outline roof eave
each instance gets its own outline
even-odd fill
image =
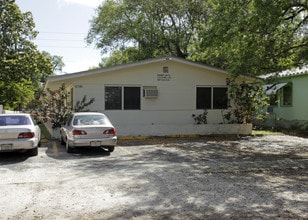
[[[217,68],[206,65],[205,64],[187,60],[186,59],[170,56],[165,56],[167,57],[154,58],[140,61],[123,64],[113,66],[109,67],[105,67],[96,69],[83,71],[74,73],[67,74],[48,77],[47,80],[46,85],[50,82],[55,82],[57,81],[70,79],[79,77],[95,75],[95,74],[114,71],[119,70],[126,68],[130,68],[147,64],[155,63],[165,61],[173,61],[179,63],[185,64],[204,69],[212,71],[218,72],[229,75],[227,71]],[[262,80],[261,78],[248,76],[244,75],[240,75],[241,78],[245,78],[257,80]]]

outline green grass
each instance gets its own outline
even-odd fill
[[[253,130],[252,133],[252,135],[257,136],[274,135],[285,135],[296,136],[301,137],[308,138],[308,132],[306,131],[298,131],[294,130],[290,131],[291,130],[285,130],[278,132],[279,131],[263,130]]]
[[[285,134],[281,132],[277,132],[268,130],[253,130],[252,133],[252,135],[257,136],[273,135],[283,135]]]

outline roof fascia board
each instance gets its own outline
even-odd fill
[[[167,57],[154,58],[135,62],[117,65],[109,67],[99,68],[100,69],[89,70],[78,72],[68,74],[53,76],[47,78],[47,81],[52,82],[69,79],[82,77],[85,76],[89,76],[102,73],[114,71],[119,70],[126,68],[130,68],[134,67],[148,64],[161,62],[166,61],[171,61],[188,65],[208,70],[223,73],[229,75],[229,73],[221,69],[205,65],[205,64],[200,63],[183,59],[184,58],[179,58],[171,56],[167,56]],[[240,75],[240,77],[248,78],[253,79],[261,79],[248,76]]]

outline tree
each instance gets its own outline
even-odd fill
[[[59,128],[67,119],[73,111],[88,111],[84,108],[92,104],[95,100],[94,98],[88,99],[85,95],[81,101],[77,101],[75,106],[73,106],[73,103],[68,102],[68,91],[67,91],[64,83],[56,90],[52,90],[48,88],[42,92],[38,105],[40,107],[39,111],[34,113],[38,119],[47,122],[47,121],[51,122],[53,128]]]
[[[101,67],[105,67],[117,65],[126,63],[133,62],[137,60],[139,60],[139,55],[140,51],[133,47],[128,47],[130,48],[126,48],[123,50],[117,50],[113,52],[112,53],[109,57],[104,58],[103,57],[101,63],[98,65]]]
[[[308,37],[307,33],[308,11],[308,4],[307,0],[279,0],[275,1],[269,0],[239,0],[235,1],[211,0],[209,6],[213,9],[208,23],[203,25],[198,35],[202,37],[197,45],[197,53],[192,56],[193,60],[203,61],[209,64],[223,68],[228,70],[235,75],[241,74],[254,75],[259,75],[271,72],[284,70],[291,67],[304,65],[308,59]]]
[[[104,52],[119,50],[124,51],[128,48],[135,47],[136,49],[133,55],[134,61],[164,55],[173,55],[179,57],[186,58],[189,53],[189,47],[193,39],[198,23],[204,20],[205,13],[204,9],[205,1],[200,1],[173,0],[167,1],[161,0],[143,1],[129,0],[123,1],[111,0],[107,0],[96,10],[97,14],[91,21],[91,26],[87,38],[89,44],[93,43]]]
[[[10,109],[15,109],[24,107],[34,98],[34,94],[38,91],[41,86],[41,82],[48,76],[52,74],[52,64],[50,58],[38,51],[32,41],[37,36],[37,32],[34,29],[35,25],[33,21],[32,15],[30,12],[22,13],[19,9],[14,0],[2,0],[0,3],[0,21],[1,19],[0,29],[0,99],[5,108]]]
[[[55,55],[51,55],[51,54],[45,51],[43,51],[42,54],[46,55],[44,56],[50,59],[52,64],[52,69],[53,73],[62,73],[62,70],[65,65],[63,61],[63,57]]]
[[[271,72],[280,71],[292,67],[307,64],[308,56],[308,36],[307,32],[308,12],[307,0],[232,0],[228,1],[222,0],[172,0],[168,1],[162,0],[143,1],[129,0],[107,0],[97,9],[96,14],[91,21],[91,25],[87,38],[88,43],[95,43],[96,47],[101,49],[103,53],[108,52],[113,52],[121,56],[113,56],[102,61],[107,65],[140,60],[160,56],[171,55],[196,61],[227,70],[234,75],[245,74],[253,76]]]

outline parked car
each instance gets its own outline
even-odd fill
[[[74,113],[69,117],[67,121],[60,129],[60,138],[61,144],[65,144],[67,153],[71,153],[76,147],[100,147],[106,149],[112,153],[117,142],[116,130],[110,121],[107,116],[102,113],[92,112],[80,112],[78,113]]]
[[[0,114],[0,152],[23,151],[23,152],[28,151],[32,157],[38,155],[38,146],[40,146],[41,135],[41,131],[39,126],[35,122],[29,114],[25,114],[17,113],[15,114]]]

